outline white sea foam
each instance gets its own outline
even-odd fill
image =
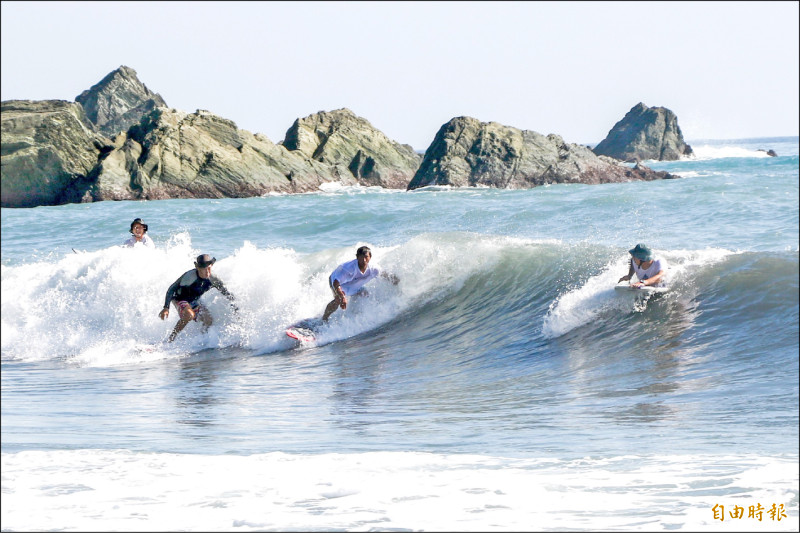
[[[163,357],[177,357],[209,347],[237,345],[247,341],[248,337],[242,326],[251,326],[265,305],[282,306],[290,297],[289,291],[298,284],[298,270],[292,259],[293,252],[281,249],[256,251],[246,243],[233,257],[222,258],[215,263],[214,274],[220,277],[237,298],[242,315],[237,317],[225,298],[216,291],[210,291],[203,301],[216,321],[207,335],[196,335],[201,325],[191,322],[173,345],[160,345],[152,351],[140,350],[141,345],[156,345],[163,341],[177,320],[174,308],[165,322],[158,318],[168,286],[192,266],[198,251],[192,248],[188,233],[173,238],[163,247],[157,249],[113,247],[92,252],[68,255],[56,260],[2,268],[2,357],[29,360],[40,358],[62,358],[86,365],[115,365]]]
[[[430,185],[416,188],[411,190],[410,192],[418,193],[423,192],[443,192],[462,191],[473,192],[477,190],[490,190],[495,188],[488,185],[482,184],[477,184],[475,185],[454,186],[452,185]]]
[[[373,262],[401,279],[397,286],[382,278],[368,284],[366,296],[352,299],[346,313],[338,312],[318,332],[316,345],[323,345],[375,329],[415,306],[458,290],[472,274],[490,268],[497,260],[497,250],[508,245],[520,245],[525,239],[484,237],[468,234],[423,234],[401,245],[382,247],[366,242],[304,255],[287,248],[259,248],[247,241],[229,257],[218,259],[213,271],[234,295],[239,312],[235,314],[224,296],[212,289],[202,299],[214,318],[214,325],[203,335],[200,323],[190,323],[173,343],[163,343],[177,320],[174,308],[164,322],[158,318],[168,286],[192,265],[200,251],[193,249],[189,235],[183,232],[159,249],[113,247],[19,266],[2,266],[2,348],[3,358],[29,360],[45,358],[65,359],[87,367],[132,364],[164,358],[177,358],[209,348],[241,347],[261,353],[291,349],[294,342],[286,337],[285,328],[299,320],[320,316],[331,298],[327,277],[340,264],[353,258],[353,249],[365,243],[373,248]]]
[[[347,184],[340,182],[326,182],[321,184],[317,190],[309,191],[301,193],[291,193],[276,191],[271,191],[263,194],[262,197],[276,197],[294,195],[317,195],[324,194],[328,195],[335,194],[340,194],[347,195],[384,193],[393,194],[405,192],[405,189],[389,189],[379,186],[368,186],[356,184]]]
[[[403,189],[388,189],[378,186],[351,185],[338,182],[327,182],[319,185],[319,190],[325,193],[348,194],[385,193],[394,193],[403,192]]]
[[[331,297],[326,278],[338,264],[351,259],[353,246],[303,254],[284,248],[261,249],[246,241],[232,256],[218,260],[214,270],[235,296],[239,314],[234,314],[226,299],[213,289],[203,299],[216,322],[207,333],[201,335],[200,324],[190,323],[174,343],[163,343],[176,321],[174,310],[165,322],[157,318],[168,285],[191,266],[196,253],[187,234],[179,234],[160,250],[114,247],[89,253],[70,254],[53,262],[44,261],[22,266],[2,266],[2,357],[19,359],[62,358],[82,365],[101,366],[136,363],[164,358],[178,358],[204,349],[238,346],[261,353],[291,349],[293,342],[285,336],[284,329],[296,321],[320,316]],[[316,346],[338,341],[380,327],[410,309],[458,292],[472,275],[493,270],[504,248],[543,244],[559,244],[558,240],[533,241],[519,238],[475,235],[468,233],[438,234],[422,234],[400,245],[384,247],[372,245],[374,262],[401,279],[397,287],[382,278],[367,286],[367,296],[352,299],[346,313],[338,312],[318,332]],[[556,298],[543,321],[542,332],[546,338],[556,337],[589,322],[607,310],[632,312],[631,302],[614,294],[613,286],[625,268],[626,255],[619,257],[582,285]],[[732,252],[712,249],[700,251],[668,251],[664,255],[670,265],[671,284],[680,286],[682,273],[689,267],[714,262]]]
[[[702,160],[706,160],[726,158],[766,158],[770,157],[766,151],[749,149],[739,146],[721,146],[701,145],[692,147],[694,154],[686,159]]]
[[[673,173],[681,178],[689,178],[706,177],[714,174],[706,172],[690,171],[678,171]]]
[[[275,452],[246,456],[151,453],[98,450],[32,451],[2,454],[3,530],[115,531],[336,530],[361,531],[400,529],[426,531],[628,530],[643,531],[674,529],[689,531],[798,531],[798,457],[720,456],[691,455],[563,459],[396,452],[306,455]],[[749,507],[762,506],[761,520],[748,516]],[[714,506],[724,506],[724,521],[715,517]],[[743,518],[732,518],[736,505],[744,510]],[[770,515],[773,504],[778,514]]]

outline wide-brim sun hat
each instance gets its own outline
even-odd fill
[[[130,231],[132,234],[134,225],[138,224],[142,224],[145,234],[148,230],[148,226],[147,224],[143,222],[141,218],[138,218],[134,219],[130,226]]]
[[[215,258],[208,254],[202,254],[197,257],[196,261],[196,265],[201,268],[204,268],[208,266],[212,265],[216,262],[216,258]]]
[[[649,261],[653,259],[653,253],[651,249],[647,246],[643,244],[638,244],[632,249],[628,251],[633,257],[638,259],[642,261]]]

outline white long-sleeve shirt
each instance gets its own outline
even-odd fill
[[[145,233],[141,241],[137,241],[135,236],[131,236],[130,238],[123,243],[123,246],[134,247],[138,242],[145,246],[151,248],[155,247],[153,240]]]
[[[331,287],[336,279],[347,296],[355,294],[370,280],[380,275],[381,271],[380,267],[369,264],[363,274],[358,267],[358,259],[355,259],[338,266],[330,276],[329,281]]]

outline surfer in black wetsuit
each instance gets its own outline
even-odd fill
[[[195,268],[186,272],[173,283],[167,290],[164,307],[158,315],[163,320],[169,316],[169,306],[171,302],[178,311],[180,318],[168,339],[171,343],[180,331],[191,321],[200,318],[203,324],[203,331],[207,330],[212,324],[212,317],[207,309],[199,303],[200,297],[211,288],[216,288],[232,302],[234,311],[238,312],[233,296],[226,288],[220,279],[210,273],[216,259],[207,254],[202,254],[196,258]]]

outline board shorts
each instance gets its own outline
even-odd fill
[[[195,314],[194,321],[196,321],[200,313],[204,312],[205,310],[204,306],[196,303],[193,307],[190,302],[184,301],[172,300],[173,305],[175,306],[180,317],[182,310],[188,307],[192,309]]]

